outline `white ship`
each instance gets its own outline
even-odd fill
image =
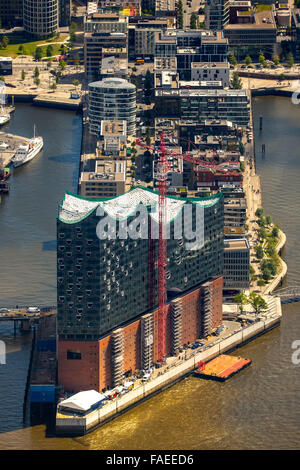
[[[31,160],[42,150],[43,146],[43,138],[41,137],[35,137],[35,134],[34,136],[31,140],[26,141],[20,145],[16,153],[12,159],[12,162],[15,168],[22,165],[30,161]]]
[[[4,125],[5,124],[10,121],[10,115],[8,114],[4,114],[0,115],[0,126]]]

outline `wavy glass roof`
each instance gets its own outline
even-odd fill
[[[135,212],[139,204],[149,207],[154,206],[157,210],[152,210],[150,216],[158,223],[158,193],[143,187],[138,186],[128,192],[114,198],[96,199],[87,198],[66,192],[60,208],[58,217],[60,221],[70,224],[78,222],[86,218],[99,207],[103,208],[104,212],[111,217],[117,220],[124,220]],[[180,198],[167,196],[167,224],[174,220],[187,202],[196,204],[205,207],[210,207],[214,205],[218,202],[222,195],[222,193],[213,196],[200,198]]]

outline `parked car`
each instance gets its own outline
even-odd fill
[[[0,313],[9,313],[10,311],[10,309],[6,308],[0,308]]]
[[[117,392],[113,392],[113,393],[108,395],[107,398],[110,400],[112,400],[118,396],[118,393]]]
[[[200,343],[194,343],[191,348],[192,349],[197,349],[200,345]]]

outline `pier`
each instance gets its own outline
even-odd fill
[[[56,315],[57,311],[56,307],[46,307],[41,309],[40,313],[29,313],[26,308],[14,309],[6,313],[0,312],[0,322],[13,322],[14,336],[16,335],[17,330],[18,326],[21,332],[31,331],[30,330],[34,323],[35,323],[41,319],[49,316]]]
[[[2,142],[8,145],[9,146],[5,149],[0,149],[0,154],[2,161],[2,166],[4,167],[8,167],[11,163],[11,161],[16,152],[18,148],[23,142],[28,140],[28,138],[11,134],[1,131],[0,134],[0,142]]]
[[[99,427],[123,413],[134,406],[148,399],[152,396],[168,388],[185,377],[194,373],[200,361],[207,362],[219,356],[223,353],[232,351],[244,345],[259,336],[271,330],[279,325],[281,320],[281,307],[279,299],[272,299],[276,306],[271,305],[267,312],[262,315],[255,317],[250,324],[243,326],[237,322],[226,322],[231,333],[223,337],[213,340],[206,345],[191,353],[188,358],[180,360],[177,359],[175,363],[163,370],[158,369],[157,375],[144,383],[140,383],[136,382],[133,389],[124,395],[115,398],[100,406],[94,410],[90,410],[83,415],[76,413],[64,413],[57,411],[56,416],[56,434],[59,436],[75,436],[84,435]]]

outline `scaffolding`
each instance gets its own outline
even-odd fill
[[[141,361],[142,369],[147,370],[152,366],[153,362],[153,356],[154,336],[153,331],[154,333],[154,324],[153,313],[152,313],[142,316],[141,327],[141,348],[142,354]]]
[[[176,299],[171,302],[171,314],[172,336],[172,354],[175,355],[177,354],[181,345],[182,339],[182,312],[181,299]]]
[[[122,328],[115,330],[112,334],[112,376],[113,388],[121,383],[123,372],[123,356],[124,338],[123,329]]]

